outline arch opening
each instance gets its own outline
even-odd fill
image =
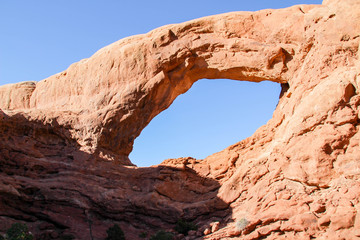
[[[194,83],[192,87],[185,93],[177,97],[170,107],[156,116],[135,140],[132,151],[129,156],[131,162],[140,167],[146,167],[159,164],[164,160],[169,158],[192,157],[198,159],[202,159],[250,136],[261,126],[265,124],[270,120],[278,102],[281,89],[280,84],[269,81],[256,82],[240,81],[224,79],[201,79]]]

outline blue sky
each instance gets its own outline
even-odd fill
[[[124,37],[145,33],[153,29],[167,24],[178,23],[205,16],[234,11],[253,11],[269,8],[281,8],[299,4],[321,4],[321,0],[272,0],[233,1],[229,0],[217,1],[201,0],[161,1],[79,0],[0,0],[0,85],[24,81],[39,81],[64,70],[72,63],[91,56],[99,49]],[[129,157],[138,166],[147,166],[158,163],[167,158],[191,156],[197,158],[203,158],[249,136],[259,127],[269,121],[277,103],[280,87],[274,83],[264,82],[259,84],[226,80],[200,80],[186,93],[178,97],[170,108],[156,117],[135,141],[134,150]]]

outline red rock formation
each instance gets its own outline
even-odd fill
[[[40,239],[56,239],[65,234],[72,234],[81,239],[102,239],[106,234],[106,229],[115,222],[121,225],[129,239],[136,239],[140,232],[172,227],[180,217],[197,222],[201,227],[198,233],[192,233],[193,239],[207,228],[205,239],[265,239],[354,239],[360,236],[360,184],[359,135],[360,99],[359,91],[360,79],[359,42],[360,38],[360,0],[327,0],[321,5],[300,5],[285,9],[230,13],[195,20],[181,24],[165,26],[146,34],[123,39],[100,50],[90,58],[74,64],[65,71],[37,83],[22,83],[0,87],[0,106],[1,110],[0,134],[0,230],[5,230],[13,221],[25,221]],[[252,136],[203,160],[187,158],[166,160],[163,164],[150,168],[134,168],[128,158],[134,140],[145,126],[159,113],[168,107],[177,96],[187,91],[200,78],[227,78],[236,80],[257,81],[269,80],[282,84],[283,90],[272,119]]]

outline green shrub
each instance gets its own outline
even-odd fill
[[[107,235],[108,235],[106,239],[107,240],[125,240],[124,232],[122,230],[119,225],[116,224],[114,225],[107,230]]]
[[[66,234],[64,235],[63,235],[59,238],[62,240],[72,240],[76,238],[72,235],[70,234]]]
[[[245,229],[249,223],[249,221],[245,218],[243,218],[241,219],[236,222],[236,226],[237,230],[241,231]]]
[[[5,240],[31,240],[33,239],[33,235],[29,233],[27,225],[19,223],[14,223],[7,231]]]
[[[141,232],[139,235],[140,238],[146,238],[148,235],[148,233],[146,232]],[[0,240],[1,240],[1,239],[0,238]]]
[[[182,219],[179,219],[175,227],[175,230],[180,233],[186,235],[187,235],[189,231],[194,230],[196,231],[199,228],[193,222],[189,222]]]
[[[152,240],[173,240],[174,238],[174,234],[169,232],[166,232],[162,230],[160,231],[159,231],[149,239]]]

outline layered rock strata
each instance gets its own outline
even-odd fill
[[[137,239],[140,233],[172,228],[179,218],[195,221],[201,228],[189,238],[222,239],[355,239],[360,236],[360,161],[359,157],[360,77],[359,45],[360,33],[360,0],[325,0],[322,5],[299,5],[284,9],[253,12],[237,12],[207,17],[180,24],[165,26],[145,34],[123,39],[100,50],[91,57],[74,64],[64,71],[39,82],[27,82],[0,87],[0,231],[4,231],[14,222],[26,222],[39,239],[60,239],[71,233],[78,239],[103,239],[109,226],[118,223],[125,230],[128,239]],[[128,159],[134,140],[155,116],[170,106],[175,98],[189,89],[194,82],[203,78],[224,78],[257,82],[268,80],[282,84],[282,91],[273,118],[250,137],[202,160],[187,158],[166,160],[160,165],[147,168],[136,168]]]

